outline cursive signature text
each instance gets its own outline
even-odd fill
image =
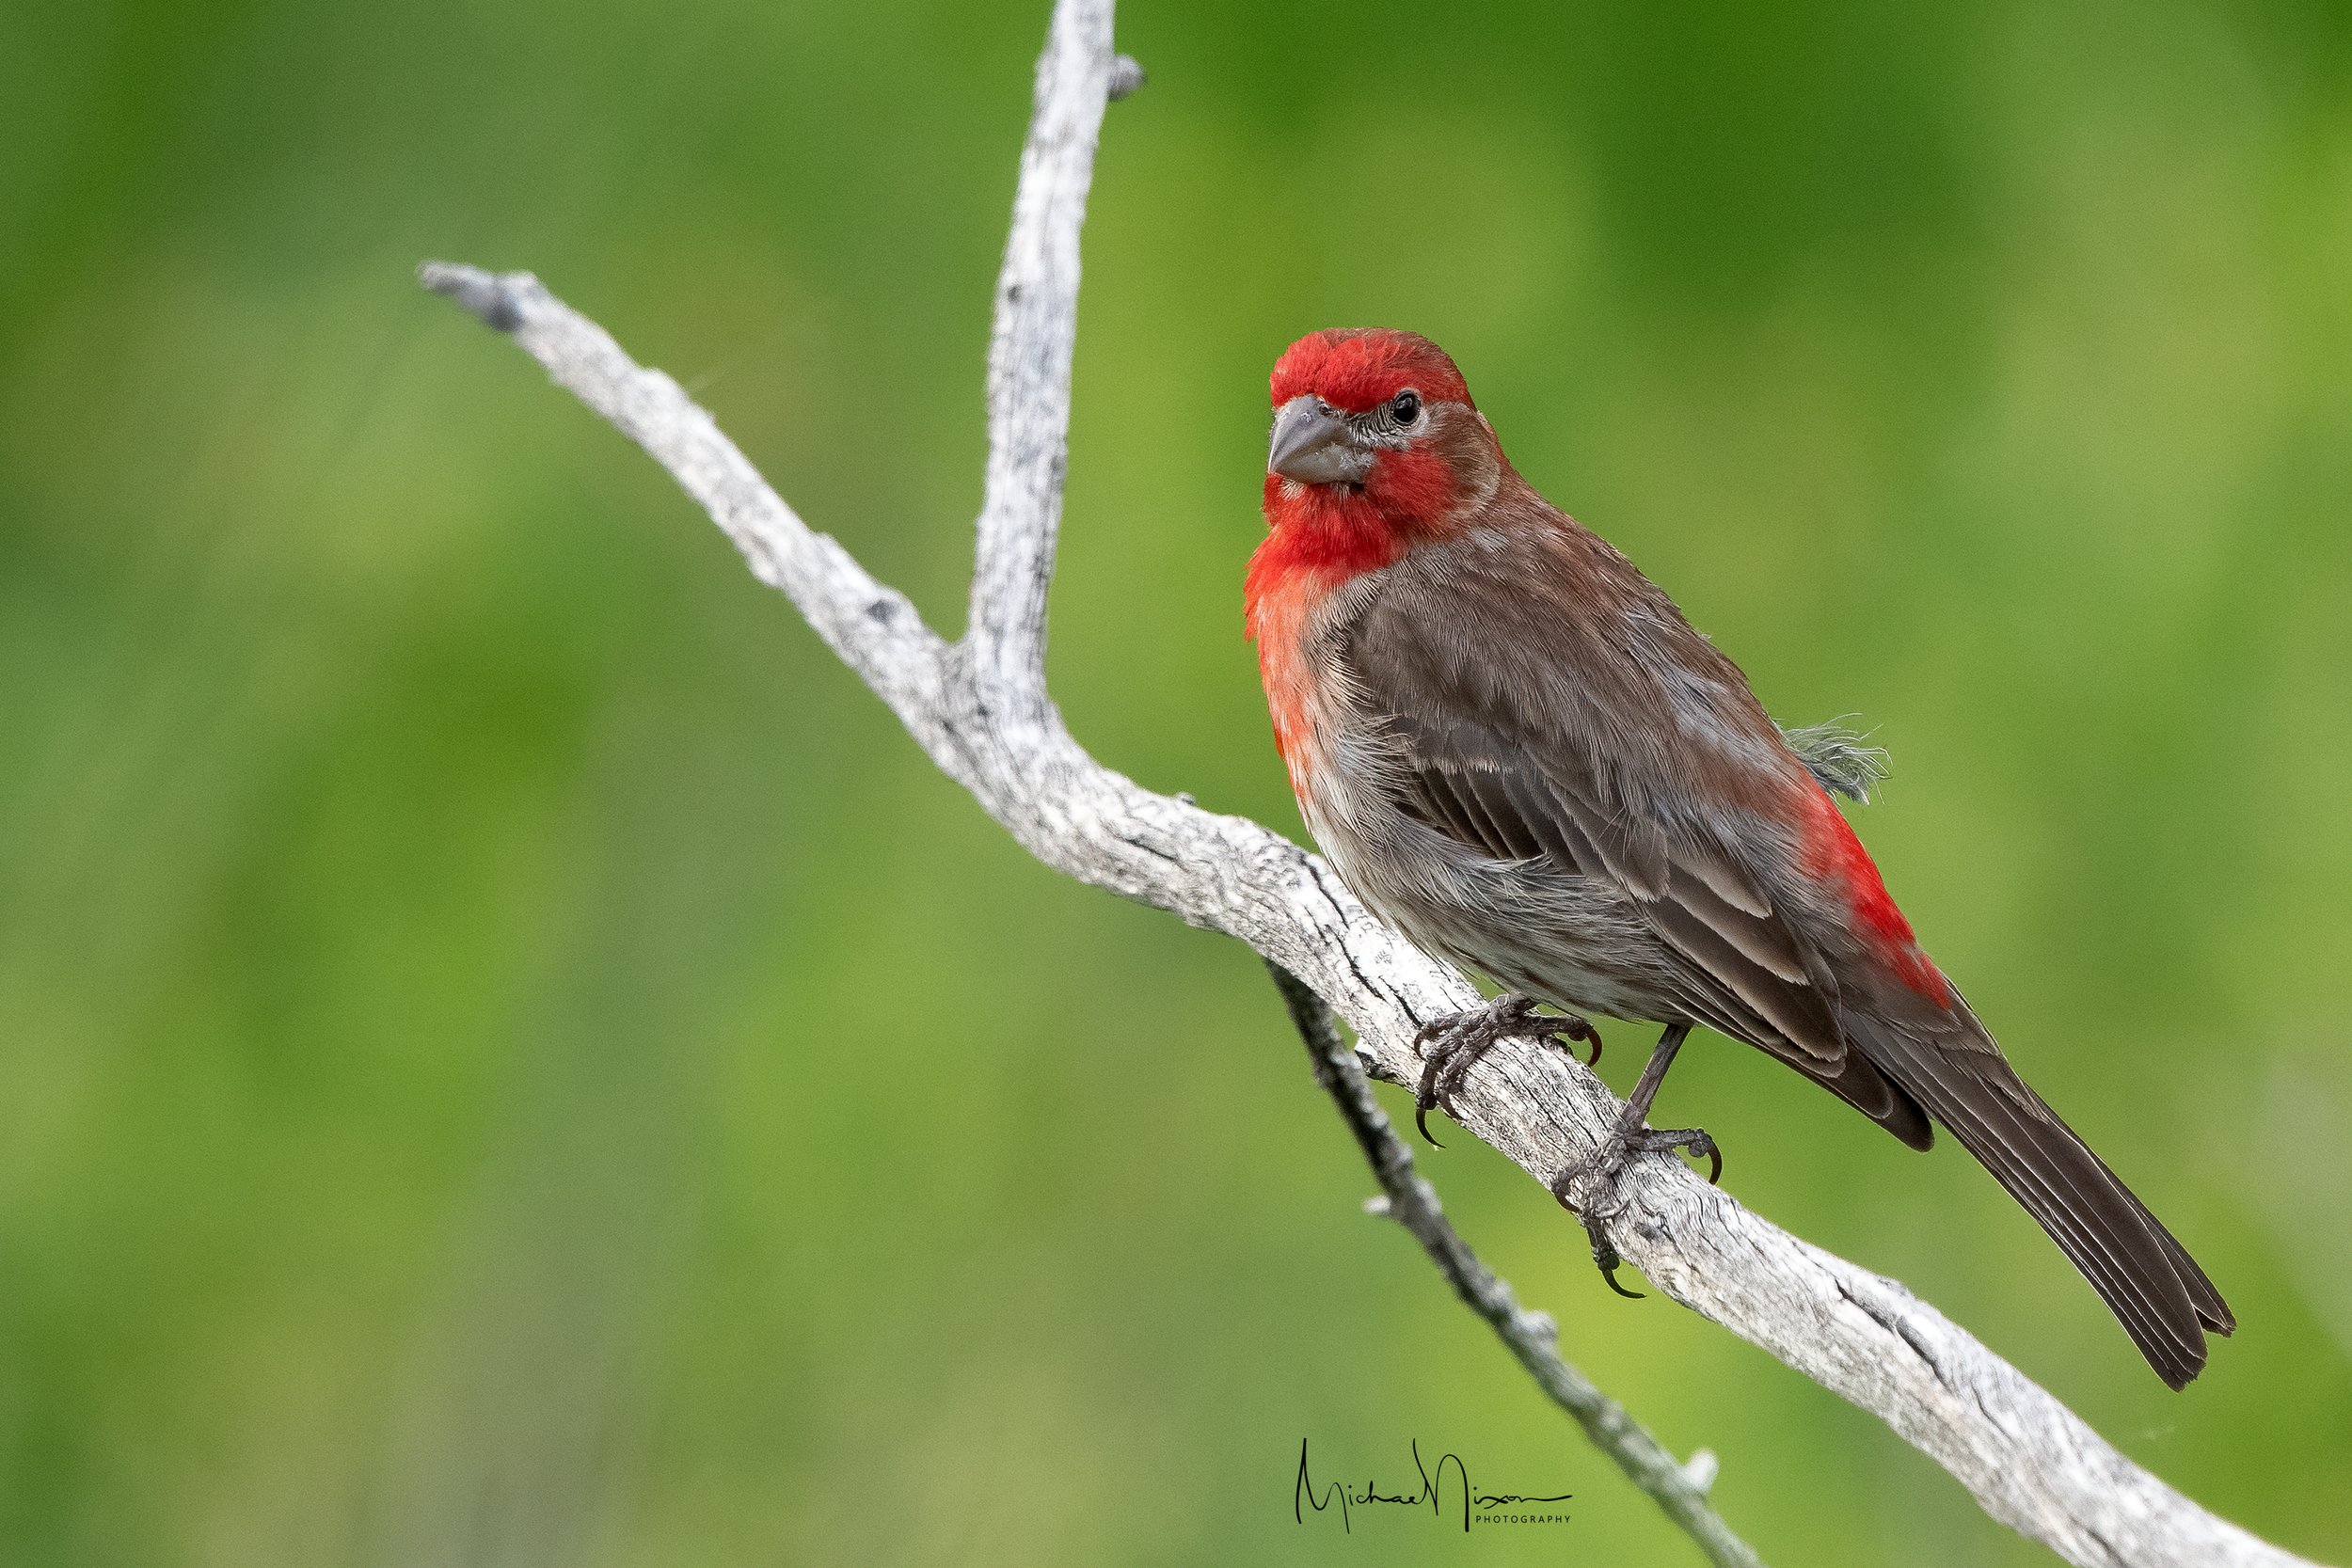
[[[1417,1439],[1411,1445],[1412,1459],[1422,1483],[1416,1491],[1385,1492],[1369,1478],[1359,1489],[1337,1481],[1318,1487],[1311,1472],[1307,1439],[1303,1438],[1294,1490],[1294,1514],[1301,1525],[1309,1509],[1320,1513],[1337,1506],[1345,1533],[1352,1533],[1352,1510],[1355,1506],[1390,1505],[1429,1509],[1434,1518],[1448,1518],[1452,1502],[1458,1502],[1462,1528],[1467,1532],[1476,1523],[1524,1522],[1565,1522],[1568,1514],[1507,1515],[1500,1512],[1514,1506],[1565,1503],[1573,1494],[1539,1496],[1502,1492],[1480,1492],[1473,1487],[1464,1463],[1452,1451],[1440,1456],[1433,1468],[1420,1456]]]

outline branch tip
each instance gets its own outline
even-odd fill
[[[451,299],[487,326],[501,333],[512,333],[522,325],[523,318],[515,285],[536,280],[526,273],[502,277],[467,264],[427,260],[418,267],[419,282],[428,290]]]

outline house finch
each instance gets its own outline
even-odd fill
[[[1489,1006],[1437,1022],[1416,1110],[1440,1103],[1486,1045],[1505,1036],[1597,1037],[1585,1019],[1536,1013],[1533,1002],[1665,1026],[1614,1133],[1592,1165],[1555,1185],[1564,1200],[1639,1150],[1684,1148],[1720,1159],[1705,1132],[1648,1130],[1645,1114],[1688,1031],[1700,1023],[1772,1053],[1920,1150],[1940,1122],[2034,1217],[2090,1281],[2167,1385],[2183,1387],[2206,1362],[2205,1329],[2229,1334],[2233,1316],[2181,1244],[2015,1072],[1957,990],[1923,951],[1845,817],[1756,700],[1742,675],[1626,557],[1547,501],[1510,465],[1451,358],[1422,337],[1391,330],[1315,333],[1290,346],[1271,374],[1274,420],[1263,503],[1270,531],[1249,563],[1246,601],[1278,742],[1306,821],[1332,863],[1362,901],[1424,949],[1486,974],[1508,990]]]

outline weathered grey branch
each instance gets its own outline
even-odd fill
[[[1113,80],[1109,0],[1060,0],[1037,75],[1037,101],[999,291],[989,372],[991,451],[968,634],[951,645],[928,629],[903,596],[872,579],[834,540],[810,531],[669,376],[637,366],[603,330],[553,297],[532,276],[427,262],[421,278],[504,333],[667,468],[740,549],[755,577],[785,593],[828,644],[882,697],[935,762],[1044,863],[1238,938],[1309,984],[1354,1027],[1381,1077],[1408,1082],[1419,1022],[1475,1000],[1470,985],[1369,916],[1319,860],[1263,827],[1150,791],[1093,761],[1071,737],[1041,680],[1044,598],[1057,527],[1076,306],[1077,238],[1101,117]],[[1905,1290],[1779,1230],[1665,1157],[1638,1157],[1628,1169],[1610,1238],[1658,1289],[1879,1417],[1965,1484],[1988,1513],[2075,1562],[2099,1568],[2218,1568],[2299,1561],[2204,1511],[2125,1458],[2044,1391]],[[1454,1101],[1459,1123],[1548,1184],[1595,1148],[1620,1104],[1600,1081],[1556,1051],[1510,1040],[1488,1052]]]
[[[1706,1501],[1717,1469],[1713,1455],[1702,1449],[1686,1465],[1677,1462],[1657,1438],[1557,1351],[1557,1323],[1549,1315],[1520,1307],[1511,1288],[1486,1267],[1445,1218],[1436,1192],[1417,1172],[1412,1155],[1381,1109],[1354,1051],[1342,1040],[1329,1007],[1302,981],[1270,960],[1267,966],[1311,1058],[1318,1083],[1331,1098],[1372,1168],[1385,1195],[1371,1201],[1416,1239],[1467,1306],[1487,1323],[1545,1394],[1575,1419],[1590,1440],[1697,1543],[1709,1560],[1724,1568],[1762,1568],[1761,1560]]]
[[[1112,84],[1111,6],[1057,5],[1037,69],[1032,119],[1022,155],[1011,229],[996,289],[988,369],[989,447],[965,643],[977,677],[1031,709],[1042,704],[1046,604],[1059,520],[1066,458],[1080,263],[1079,235],[1091,180],[1100,126]]]

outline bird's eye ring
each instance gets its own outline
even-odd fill
[[[1401,426],[1409,426],[1418,419],[1422,410],[1422,401],[1418,393],[1409,388],[1397,394],[1390,404],[1389,413],[1394,423]]]

